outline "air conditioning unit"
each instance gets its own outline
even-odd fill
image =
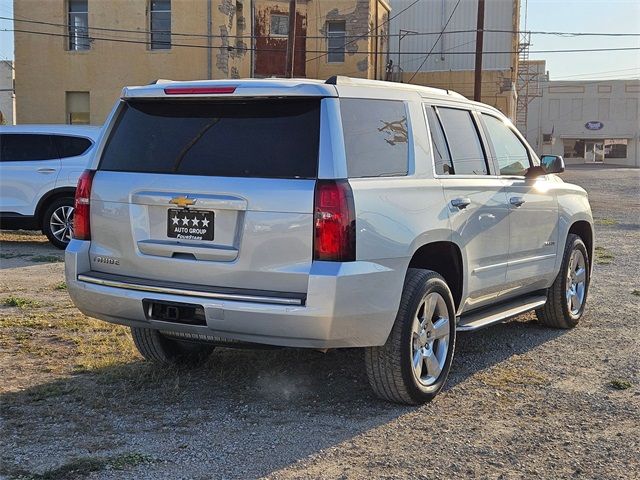
[[[555,143],[555,137],[552,136],[552,134],[543,134],[543,144],[546,145],[554,145]]]

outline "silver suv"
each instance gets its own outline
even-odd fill
[[[432,399],[442,387],[450,370],[457,331],[473,331],[534,309],[542,324],[562,328],[574,327],[583,315],[591,272],[593,245],[592,216],[585,191],[552,175],[565,169],[561,157],[538,157],[510,122],[497,109],[469,101],[454,92],[407,85],[334,77],[325,82],[309,80],[258,80],[171,82],[125,88],[102,133],[91,169],[84,173],[77,188],[74,239],[66,250],[66,279],[73,302],[88,316],[130,326],[135,343],[143,357],[163,364],[209,353],[217,345],[263,344],[320,349],[363,347],[367,373],[375,393],[390,401],[414,404]]]

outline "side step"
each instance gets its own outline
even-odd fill
[[[517,299],[494,306],[482,309],[476,312],[471,312],[461,317],[457,327],[457,331],[474,331],[499,323],[503,322],[513,317],[531,310],[537,309],[545,304],[547,299],[545,295],[536,295]]]

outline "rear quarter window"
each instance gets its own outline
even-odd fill
[[[341,99],[340,106],[344,137],[348,176],[352,178],[357,177],[399,176],[408,174],[408,158],[409,152],[408,139],[407,109],[403,101],[356,99]]]
[[[123,106],[103,153],[98,169],[114,171],[210,176],[274,178],[313,178],[317,177],[320,113],[320,99],[293,99],[287,100],[218,101],[173,101],[161,100],[129,101]]]
[[[56,135],[55,138],[61,158],[73,157],[83,155],[92,145],[92,141],[84,137],[80,137],[61,135]]]
[[[52,139],[51,135],[47,134],[0,134],[0,161],[4,162],[15,161],[28,161],[49,160],[58,158],[58,153]]]

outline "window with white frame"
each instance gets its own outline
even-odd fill
[[[73,51],[88,50],[90,49],[90,44],[88,28],[88,0],[68,0],[68,15],[69,41],[68,48]]]
[[[171,48],[171,0],[151,0],[150,5],[150,48],[153,50],[163,50]]]
[[[328,52],[327,61],[330,63],[341,63],[345,61],[346,27],[346,21],[329,21],[327,24],[327,42]]]

